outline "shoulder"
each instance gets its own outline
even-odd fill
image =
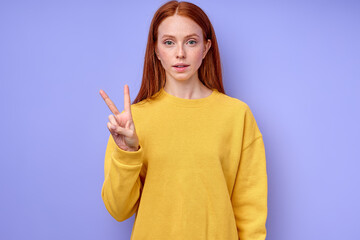
[[[229,114],[234,118],[235,118],[237,123],[243,126],[244,131],[246,130],[250,132],[253,132],[254,135],[262,135],[258,126],[257,122],[249,104],[240,99],[226,95],[227,94],[220,93],[219,96],[219,101],[217,101],[217,104],[219,104],[223,106],[224,112]]]
[[[242,115],[246,114],[245,113],[250,111],[251,112],[250,108],[248,104],[242,100],[219,92],[218,95],[218,99],[216,102],[216,104],[220,104],[219,105],[226,110],[233,112],[231,113],[236,113]]]

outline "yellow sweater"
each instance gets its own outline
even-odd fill
[[[248,105],[242,101],[219,92],[215,88],[210,96],[199,99],[182,99],[169,94],[163,88],[155,94],[156,98],[148,102],[144,101],[131,105],[132,114],[141,149],[135,152],[125,151],[119,148],[110,134],[105,154],[104,179],[101,194],[106,208],[113,218],[120,222],[129,218],[135,213],[135,220],[130,240],[236,240],[264,240],[266,236],[267,202],[267,177],[265,151],[262,135]]]

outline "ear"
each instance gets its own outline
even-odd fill
[[[160,59],[157,47],[156,45],[154,52],[155,50],[155,54],[157,58],[161,61],[161,59]]]
[[[203,60],[205,58],[207,53],[209,50],[211,46],[211,41],[212,40],[208,39],[205,45],[205,47],[203,55]]]

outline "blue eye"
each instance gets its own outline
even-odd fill
[[[168,40],[163,42],[165,43],[163,44],[167,45],[171,45],[172,41]],[[194,42],[189,44],[193,45],[197,43],[198,42],[194,40],[190,40],[189,42]],[[171,44],[166,44],[169,43]]]

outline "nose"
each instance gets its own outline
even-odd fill
[[[178,49],[177,50],[177,58],[184,58],[185,56],[185,52],[182,45],[179,45]]]

